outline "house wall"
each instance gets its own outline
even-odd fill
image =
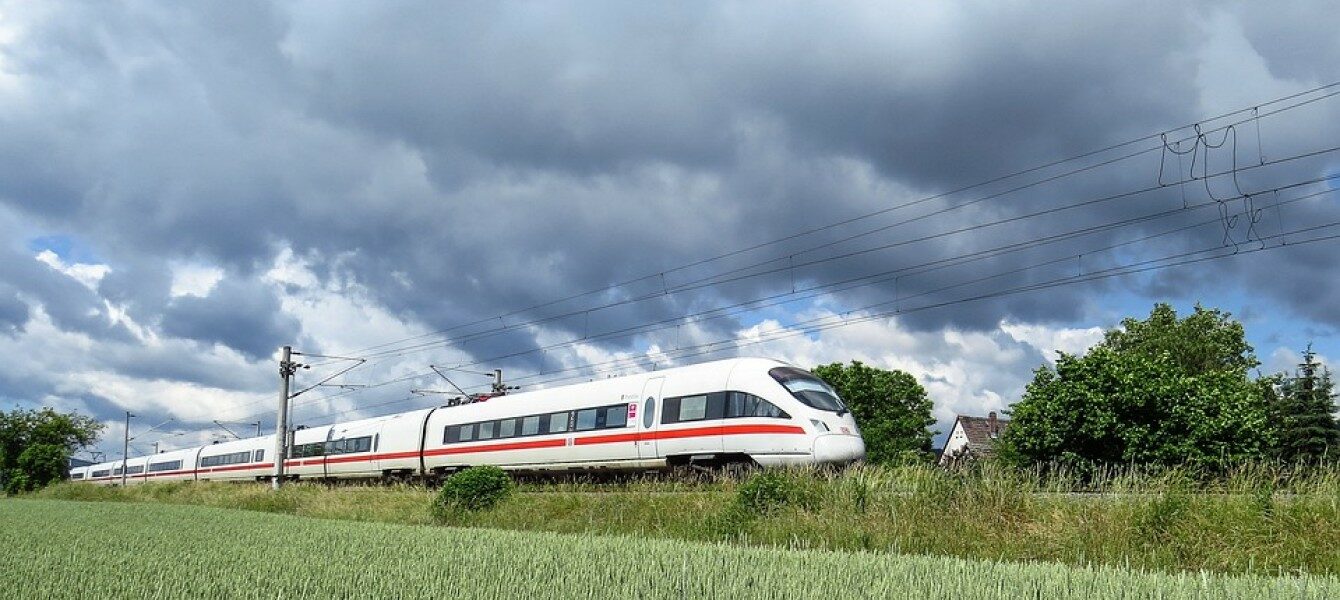
[[[955,424],[946,442],[941,458],[941,463],[947,462],[948,457],[952,457],[963,451],[968,443],[968,439],[960,423],[956,420]]]

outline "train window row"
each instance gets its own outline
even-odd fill
[[[448,426],[444,430],[444,444],[562,433],[570,431],[587,431],[627,427],[628,403],[568,411],[564,411]]]
[[[72,479],[78,480],[83,479],[84,479],[85,475],[85,474],[81,472],[82,473],[72,473],[70,477]]]
[[[247,463],[252,462],[253,453],[249,451],[202,457],[200,460],[200,467],[211,467]]]
[[[98,478],[102,477],[106,477],[110,475],[110,470],[97,470],[93,471],[91,477]]]
[[[372,451],[374,443],[374,436],[364,436],[355,438],[344,438],[335,440],[294,445],[289,458],[321,457],[319,456],[366,452]]]
[[[325,455],[326,442],[322,441],[303,444],[299,444],[293,445],[290,449],[289,458],[296,458],[317,457]]]
[[[178,470],[181,469],[182,464],[182,460],[174,460],[172,461],[168,461],[156,463],[151,463],[149,466],[149,472],[157,472]]]
[[[712,393],[664,399],[662,423],[667,424],[705,420],[714,420],[734,418],[774,418],[789,419],[790,415],[771,403],[757,396],[741,392],[716,392]]]
[[[373,442],[373,436],[364,436],[356,438],[347,438],[326,442],[325,447],[325,454],[330,455],[364,452],[368,452],[372,450]]]
[[[141,474],[144,468],[143,465],[138,465],[134,466],[131,466],[126,469],[126,475],[132,475]],[[118,467],[113,468],[112,475],[118,476],[122,474],[122,467]]]

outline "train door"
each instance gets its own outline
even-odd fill
[[[640,421],[638,426],[640,433],[638,445],[639,459],[646,460],[659,458],[658,451],[658,443],[654,434],[660,421],[661,399],[661,392],[665,377],[655,377],[645,382],[637,417]]]

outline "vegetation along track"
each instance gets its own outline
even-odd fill
[[[1274,577],[1139,573],[1110,568],[1075,568],[1051,564],[1002,563],[948,558],[782,550],[624,537],[598,537],[344,522],[186,506],[11,500],[0,503],[0,570],[11,598],[167,598],[171,597],[288,598],[369,597],[438,598],[456,594],[479,597],[590,598],[746,597],[791,598],[821,595],[832,598],[1179,598],[1340,598],[1340,579],[1327,576]]]

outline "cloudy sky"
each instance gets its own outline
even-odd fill
[[[33,3],[0,2],[0,403],[88,411],[109,423],[102,449],[119,454],[120,417],[131,409],[138,451],[202,443],[224,433],[210,421],[274,423],[276,347],[370,360],[336,381],[370,388],[317,388],[296,400],[295,422],[313,424],[427,406],[410,389],[441,386],[427,365],[455,366],[454,381],[473,389],[493,367],[529,388],[742,354],[777,357],[805,366],[855,359],[915,373],[933,397],[942,434],[955,414],[1004,409],[1057,350],[1080,352],[1126,316],[1145,314],[1157,301],[1224,308],[1243,320],[1266,372],[1289,368],[1309,341],[1325,356],[1339,356],[1339,236],[1340,94],[1340,18],[1327,3],[1032,3],[548,2]],[[311,385],[346,363],[313,358],[297,385]]]

